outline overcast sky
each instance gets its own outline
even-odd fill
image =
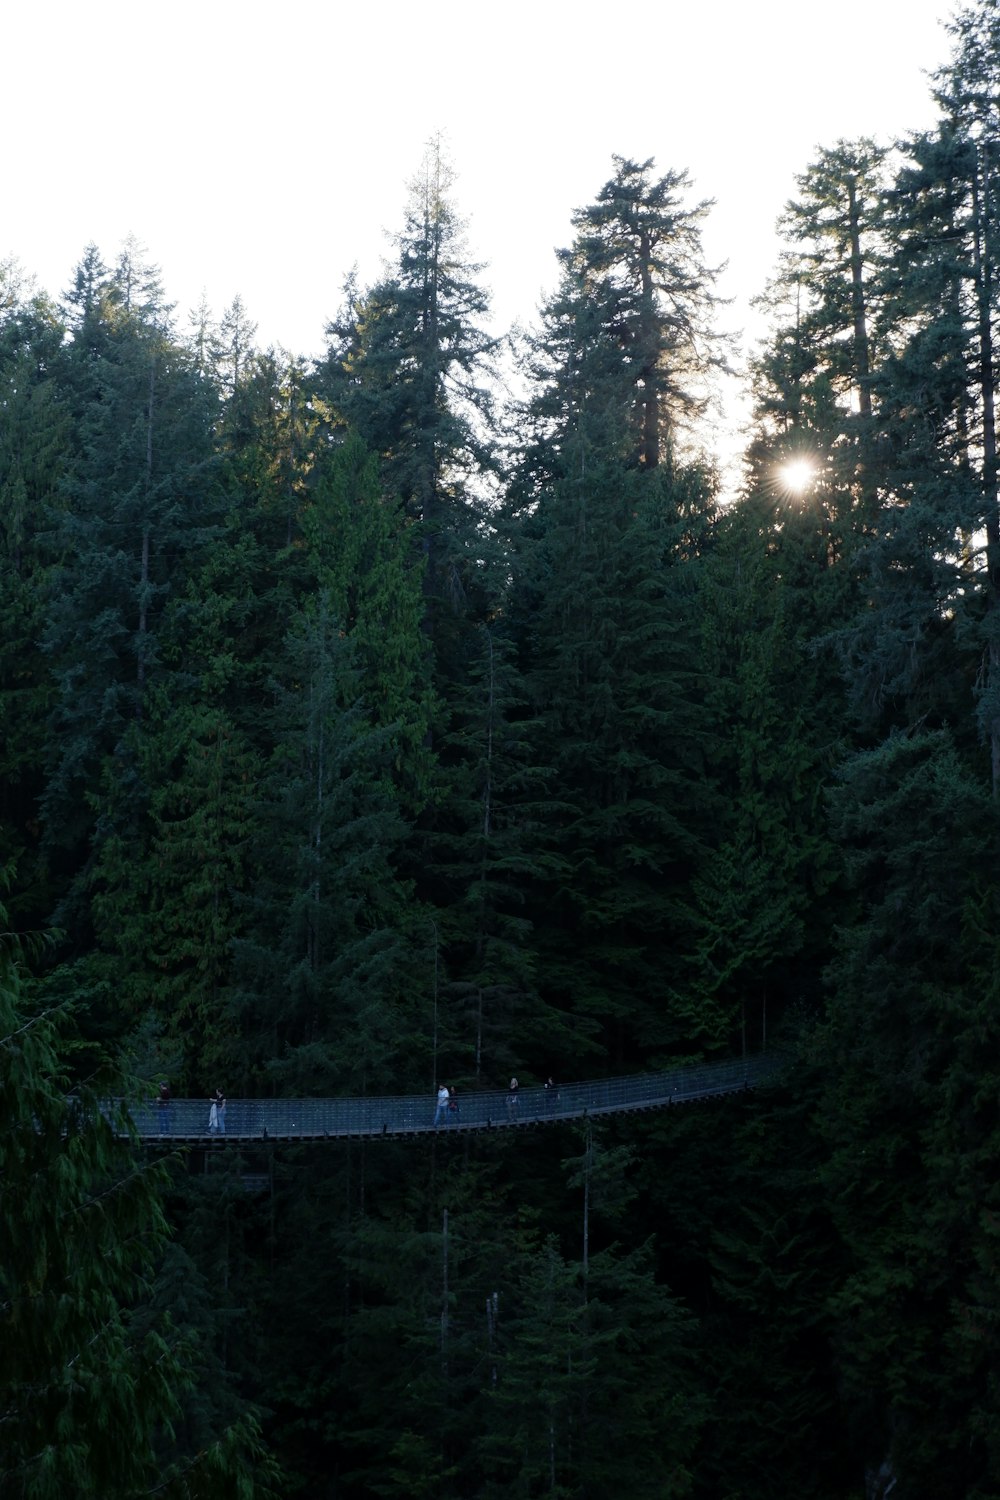
[[[502,7],[477,6],[473,0],[290,0],[285,5],[238,0],[175,0],[167,7],[127,0],[39,0],[9,5],[4,21],[3,184],[0,257],[13,253],[50,293],[61,294],[89,240],[110,260],[132,232],[159,266],[182,328],[203,290],[216,314],[240,293],[260,339],[305,356],[319,352],[346,273],[357,263],[362,283],[376,275],[427,139],[441,131],[458,174],[456,193],[475,256],[484,261],[498,328],[530,319],[554,279],[553,249],[568,242],[570,212],[590,200],[611,174],[613,152],[691,172],[695,197],[717,200],[704,234],[710,259],[730,262],[720,289],[734,299],[727,326],[752,331],[748,304],[773,269],[775,219],[817,147],[866,134],[887,141],[934,119],[926,75],[949,56],[949,0],[868,0],[861,5],[811,6],[791,0],[642,0],[589,7],[586,0],[510,0]]]

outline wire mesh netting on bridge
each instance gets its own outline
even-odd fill
[[[509,1129],[581,1118],[654,1109],[754,1088],[776,1070],[779,1059],[770,1054],[678,1068],[662,1073],[522,1089],[513,1096],[504,1090],[460,1094],[439,1119],[434,1095],[297,1099],[229,1099],[219,1135],[231,1140],[317,1140],[367,1136],[409,1136],[461,1130]],[[176,1099],[165,1105],[155,1101],[130,1109],[130,1120],[141,1139],[202,1140],[209,1137],[210,1100]]]

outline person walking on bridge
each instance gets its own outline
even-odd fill
[[[507,1104],[508,1117],[512,1120],[517,1117],[518,1097],[519,1082],[516,1076],[512,1076],[508,1087]]]
[[[443,1117],[446,1117],[449,1105],[450,1096],[448,1087],[443,1083],[439,1088],[437,1096],[437,1103],[434,1120],[434,1126],[437,1127]]]
[[[225,1113],[226,1101],[222,1090],[218,1088],[210,1098],[209,1134],[225,1134]]]

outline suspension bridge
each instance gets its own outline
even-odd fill
[[[759,1054],[710,1063],[680,1066],[664,1072],[541,1087],[471,1092],[456,1095],[453,1106],[439,1113],[433,1094],[326,1098],[235,1098],[227,1101],[222,1130],[209,1131],[211,1100],[179,1098],[164,1104],[154,1101],[129,1108],[128,1119],[115,1121],[120,1133],[149,1141],[205,1141],[211,1139],[259,1143],[265,1141],[318,1141],[359,1138],[422,1137],[463,1132],[509,1131],[580,1119],[657,1110],[754,1089],[776,1073],[780,1059],[774,1054]]]

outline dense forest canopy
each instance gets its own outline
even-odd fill
[[[183,329],[142,246],[87,247],[56,298],[11,263],[0,266],[0,851],[6,907],[1,962],[0,1480],[11,1499],[219,1496],[773,1500],[983,1500],[1000,1496],[1000,1199],[995,1166],[1000,1127],[1000,503],[995,412],[1000,224],[1000,11],[980,0],[951,23],[952,59],[933,78],[937,126],[896,142],[836,140],[803,167],[781,219],[784,252],[762,299],[771,330],[752,360],[753,424],[740,496],[722,504],[711,439],[712,381],[733,359],[694,188],[682,166],[620,157],[573,224],[535,326],[498,341],[441,146],[427,148],[384,274],[368,287],[350,280],[318,361],[258,346],[251,308],[198,309]],[[651,1070],[767,1046],[781,1050],[780,1080],[753,1098],[499,1141],[439,1131],[432,1141],[172,1152],[118,1143],[98,1105],[109,1094],[236,1096],[374,1094],[472,1089]]]

